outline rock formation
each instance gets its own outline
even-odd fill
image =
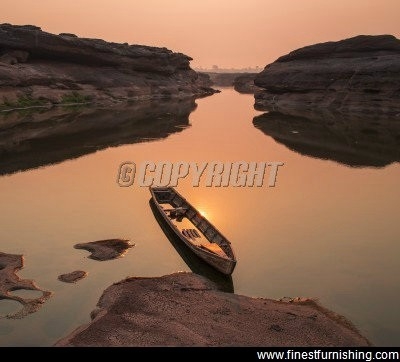
[[[12,300],[21,303],[21,309],[15,313],[10,314],[6,316],[8,318],[17,319],[25,317],[25,316],[38,310],[50,297],[52,293],[49,291],[44,290],[38,287],[33,280],[21,279],[17,274],[18,271],[24,267],[24,260],[22,255],[18,255],[8,254],[0,252],[0,300],[5,299]],[[18,290],[28,290],[41,292],[42,296],[35,298],[24,298],[11,293]]]
[[[272,110],[287,114],[293,110],[314,109],[331,109],[346,114],[361,114],[369,116],[376,114],[384,114],[400,118],[400,40],[390,35],[374,36],[364,35],[336,42],[329,42],[305,47],[294,51],[280,58],[265,68],[255,79],[255,85],[264,89],[256,93],[256,109],[268,111]]]
[[[66,283],[75,283],[85,278],[88,274],[87,272],[79,270],[71,272],[70,273],[62,274],[58,276],[58,280],[59,280]]]
[[[77,249],[83,249],[89,251],[91,254],[89,258],[100,261],[104,261],[114,259],[122,256],[126,253],[128,249],[133,247],[134,245],[127,240],[117,239],[109,239],[107,240],[103,240],[91,242],[75,244],[77,245],[73,246]]]
[[[229,87],[233,86],[233,83],[235,79],[241,73],[224,73],[208,72],[206,73],[201,73],[208,76],[210,80],[212,86]]]
[[[247,94],[253,94],[260,90],[261,89],[254,84],[255,77],[258,75],[255,73],[245,73],[245,74],[237,76],[234,80],[233,85],[235,90],[240,93]]]
[[[254,119],[255,126],[293,150],[310,156],[333,160],[352,166],[368,166],[381,167],[400,160],[400,40],[388,35],[381,36],[359,36],[337,42],[331,42],[314,45],[299,49],[284,56],[268,66],[255,78],[255,84],[263,89],[255,93],[255,109],[270,112]]]
[[[65,33],[58,35],[48,33],[35,26],[16,26],[8,24],[0,24],[0,109],[23,108],[54,104],[84,103],[90,101],[104,104],[117,102],[123,100],[135,100],[159,98],[179,98],[208,95],[214,92],[207,84],[207,79],[200,77],[189,65],[191,58],[181,53],[175,53],[165,48],[112,43],[97,39],[80,38],[72,34]]]
[[[264,346],[368,346],[369,344],[345,318],[325,309],[310,299],[298,298],[286,302],[260,298],[256,299],[220,291],[212,282],[195,274],[187,273],[178,273],[158,278],[129,278],[113,285],[105,290],[98,303],[98,308],[91,313],[92,322],[79,328],[56,344],[58,346]]]
[[[233,86],[236,91],[240,93],[246,93],[253,94],[259,88],[254,85],[254,80],[257,74],[258,73],[219,73],[210,72],[206,73],[200,73],[209,77],[210,82],[209,84],[210,86],[231,87]]]

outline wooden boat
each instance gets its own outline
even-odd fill
[[[206,219],[183,197],[172,187],[150,187],[152,199],[159,213],[178,238],[200,258],[220,272],[226,275],[231,275],[236,265],[236,259],[230,242],[223,236],[219,230]]]
[[[234,286],[232,276],[223,274],[208,264],[202,259],[199,257],[180,239],[161,215],[152,198],[149,201],[150,207],[155,218],[167,238],[173,247],[191,271],[196,274],[203,276],[215,283],[219,290],[229,293],[234,293]]]

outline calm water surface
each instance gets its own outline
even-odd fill
[[[280,170],[276,188],[192,188],[190,180],[181,181],[177,189],[204,213],[232,242],[239,262],[233,276],[234,291],[240,294],[273,298],[301,296],[317,297],[323,305],[347,317],[374,343],[380,345],[398,345],[400,341],[400,315],[398,308],[400,293],[400,229],[399,216],[400,194],[400,164],[395,163],[383,168],[353,168],[336,162],[301,155],[278,143],[253,125],[253,118],[261,113],[253,110],[253,96],[240,94],[225,88],[222,93],[196,101],[199,107],[189,116],[190,126],[163,139],[110,148],[56,164],[0,177],[1,203],[0,252],[25,255],[25,268],[18,273],[22,277],[32,279],[42,288],[53,291],[54,295],[39,311],[20,320],[0,319],[0,346],[50,345],[80,325],[90,320],[89,316],[102,292],[110,284],[128,276],[158,276],[190,269],[165,236],[154,217],[149,204],[149,191],[143,187],[119,188],[115,182],[119,163],[129,160],[139,163],[145,161],[281,161],[286,164]],[[127,238],[137,245],[122,259],[104,262],[87,259],[88,252],[72,248],[75,243],[120,237]],[[89,271],[88,278],[70,286],[57,280],[58,275],[78,269]],[[8,313],[17,307],[11,301],[0,301],[0,314]]]

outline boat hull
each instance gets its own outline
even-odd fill
[[[178,239],[183,243],[195,254],[205,262],[223,274],[227,275],[231,275],[235,268],[236,264],[236,259],[224,258],[218,255],[202,249],[194,245],[189,241],[185,237],[177,227],[173,224],[168,216],[158,201],[151,187],[150,189],[152,196],[152,200],[159,214],[163,219],[168,226]],[[192,206],[188,203],[189,206],[195,210]]]

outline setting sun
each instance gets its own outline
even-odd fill
[[[209,218],[209,213],[205,211],[202,209],[198,209],[199,212],[203,217],[208,218]]]

